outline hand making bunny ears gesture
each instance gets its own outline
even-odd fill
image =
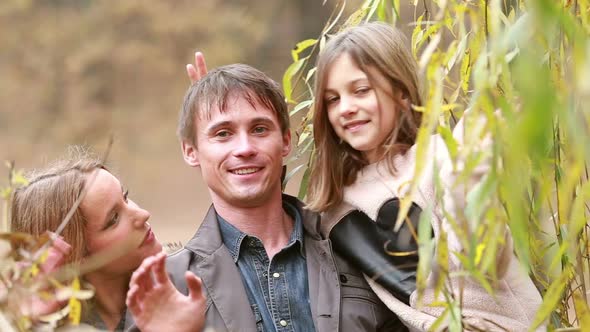
[[[190,80],[191,80],[191,84],[196,82],[200,79],[207,74],[207,68],[204,56],[201,52],[195,52],[195,64],[187,64],[186,67],[187,74]]]

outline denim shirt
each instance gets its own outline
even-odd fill
[[[279,252],[270,261],[261,241],[256,237],[245,234],[218,215],[217,217],[223,242],[229,251],[240,272],[245,289],[255,317],[258,331],[315,331],[309,301],[308,278],[303,239],[303,228],[301,215],[297,208],[287,202],[283,202],[283,209],[294,219],[294,228],[287,245]]]

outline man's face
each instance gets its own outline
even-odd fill
[[[210,119],[200,116],[196,122],[196,136],[197,148],[188,149],[184,148],[185,159],[191,166],[201,166],[202,175],[208,186],[214,203],[240,207],[254,207],[266,204],[275,197],[280,199],[281,187],[282,160],[290,153],[290,133],[282,133],[275,112],[256,102],[252,106],[243,96],[229,96],[226,111],[222,112],[215,108],[211,110]]]

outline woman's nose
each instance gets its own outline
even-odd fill
[[[135,212],[134,221],[134,226],[138,228],[143,228],[145,224],[149,219],[151,215],[148,210],[143,209],[136,204],[134,202],[134,214]]]

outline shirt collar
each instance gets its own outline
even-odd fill
[[[241,246],[243,241],[248,235],[238,229],[218,214],[216,214],[222,239],[224,244],[228,249],[234,261],[237,262],[239,258]],[[303,230],[302,217],[301,213],[296,206],[284,200],[283,201],[283,208],[288,215],[294,220],[294,227],[290,237],[289,242],[286,247],[290,246],[297,242],[299,243],[300,254],[305,258],[305,254],[303,238]]]

